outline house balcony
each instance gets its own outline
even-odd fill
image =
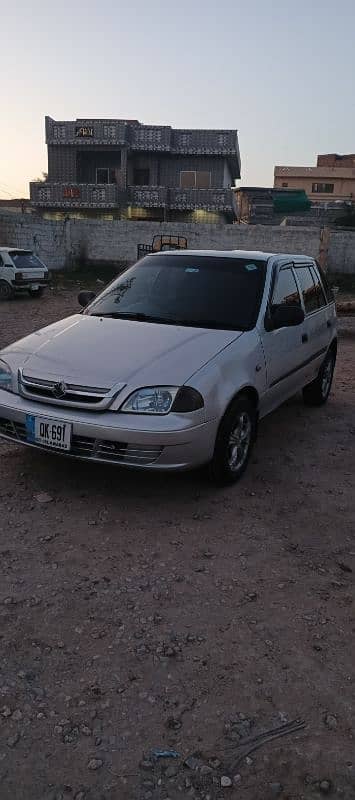
[[[30,198],[33,206],[47,208],[61,208],[65,209],[82,208],[90,208],[94,209],[98,208],[107,209],[118,208],[125,198],[125,193],[115,184],[89,184],[67,183],[33,182],[30,185]]]
[[[231,189],[193,189],[169,188],[158,186],[131,186],[126,190],[122,190],[115,184],[90,184],[68,183],[32,182],[30,186],[30,197],[32,205],[39,208],[72,209],[116,209],[128,206],[143,208],[168,209],[180,211],[201,210],[223,212],[231,212],[233,203]]]

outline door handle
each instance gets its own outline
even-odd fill
[[[308,334],[306,333],[305,332],[302,336],[302,343],[307,343],[308,341]]]

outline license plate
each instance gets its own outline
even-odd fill
[[[26,415],[26,425],[27,441],[39,444],[46,447],[64,451],[70,450],[71,444],[72,425],[58,420]]]
[[[39,284],[32,284],[31,286],[31,290],[36,290],[36,292],[39,288]]]

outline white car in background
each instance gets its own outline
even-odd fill
[[[83,291],[78,297],[85,310],[22,339],[0,352],[0,436],[18,443],[80,459],[155,470],[180,470],[209,464],[213,478],[219,485],[234,482],[244,473],[257,433],[258,421],[301,389],[306,403],[314,406],[326,403],[331,387],[337,351],[335,300],[325,278],[312,257],[239,251],[187,251],[151,253],[119,276],[99,296]]]
[[[20,249],[13,247],[0,247],[0,300],[9,300],[20,290],[27,290],[31,296],[36,297],[41,296],[44,288],[48,285],[49,274],[48,270],[44,263],[30,250]]]

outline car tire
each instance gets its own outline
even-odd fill
[[[239,480],[247,468],[253,444],[256,438],[257,426],[257,409],[253,403],[246,394],[240,394],[233,402],[225,414],[220,424],[216,440],[214,453],[210,468],[210,477],[215,484],[221,486],[232,484]]]
[[[331,346],[322,364],[318,374],[315,380],[303,388],[303,399],[305,404],[312,407],[321,406],[326,403],[330,393],[332,384],[334,371],[336,360],[336,348]]]
[[[38,289],[29,289],[29,295],[34,298],[38,298],[42,296],[43,294],[43,287],[39,287]]]
[[[4,301],[9,300],[13,297],[14,293],[14,291],[10,284],[3,280],[1,280],[0,283],[0,301],[2,300]]]

